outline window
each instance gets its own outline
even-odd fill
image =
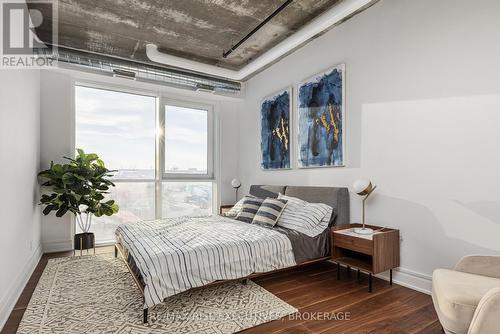
[[[164,135],[164,141],[162,142],[163,166],[163,174],[165,179],[188,178],[213,178],[213,154],[212,149],[213,135],[211,131],[212,117],[211,109],[209,106],[191,105],[178,102],[174,104],[168,103],[164,105],[161,122]]]
[[[212,106],[166,100],[158,107],[159,97],[121,92],[77,85],[75,89],[76,130],[75,139],[76,147],[81,148],[88,152],[97,153],[105,162],[109,169],[116,170],[113,179],[116,185],[107,196],[116,200],[120,207],[119,213],[110,217],[95,218],[92,230],[95,234],[97,243],[114,243],[114,232],[117,225],[123,223],[132,223],[140,220],[181,216],[185,215],[194,216],[211,214],[213,210],[213,114]]]
[[[208,133],[207,124],[208,124],[207,111],[166,105],[165,108],[165,142],[164,149],[165,161],[165,173],[178,174],[192,174],[205,175],[208,173],[207,166],[207,159],[208,155],[207,148]]]
[[[212,184],[209,182],[164,182],[162,185],[162,217],[197,216],[212,214]]]
[[[115,179],[144,179],[155,180],[155,157],[156,101],[155,97],[77,86],[75,95],[76,111],[76,146],[88,152],[96,152],[106,163],[108,168],[119,170],[115,175]]]

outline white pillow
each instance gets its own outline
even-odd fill
[[[279,194],[278,199],[282,199],[287,200],[287,204],[276,225],[294,230],[309,236],[314,237],[320,234],[328,227],[333,210],[331,206],[321,203],[309,203],[297,198]]]

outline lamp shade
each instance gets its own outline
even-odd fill
[[[353,188],[354,192],[361,196],[369,194],[373,188],[373,186],[370,180],[368,179],[363,178],[356,180],[353,184]]]
[[[238,178],[234,178],[231,182],[231,186],[234,188],[239,188],[241,186],[241,182]]]

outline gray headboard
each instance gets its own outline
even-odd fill
[[[286,195],[299,198],[312,203],[324,203],[333,207],[335,212],[337,215],[334,224],[339,225],[350,224],[350,216],[349,193],[348,189],[344,187],[327,187],[305,186],[286,186],[264,185],[252,185],[250,188],[250,194],[261,198],[270,197],[277,197],[280,192]]]
[[[267,185],[251,185],[250,190],[250,194],[257,197],[262,198],[270,197],[273,198],[277,198],[279,193],[285,194],[285,186]]]

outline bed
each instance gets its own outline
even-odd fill
[[[144,322],[148,322],[148,309],[163,302],[168,297],[188,290],[232,280],[243,280],[312,263],[330,259],[330,233],[328,228],[314,238],[290,229],[277,226],[272,228],[245,223],[217,215],[201,217],[182,217],[120,225],[116,231],[115,255],[122,257],[144,297]],[[349,223],[349,196],[347,188],[325,187],[279,186],[253,185],[250,189],[250,194],[262,198],[271,197],[276,198],[279,193],[299,198],[312,203],[324,203],[334,207],[334,213],[330,224],[340,225]]]

